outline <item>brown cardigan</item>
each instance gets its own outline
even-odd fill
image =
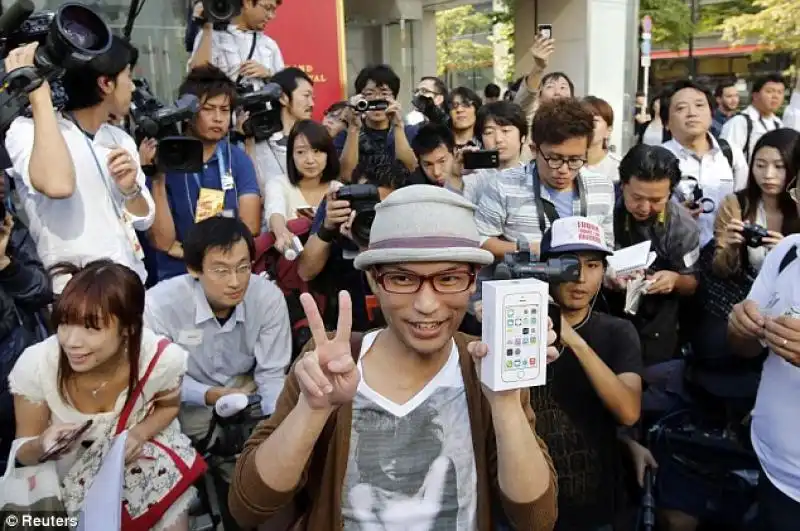
[[[713,273],[721,278],[728,278],[740,272],[742,265],[741,246],[731,246],[724,248],[719,246],[719,242],[726,229],[727,224],[732,220],[742,220],[742,212],[736,194],[729,194],[723,200],[721,204],[714,223],[714,238],[717,246],[714,251],[712,266]]]
[[[280,515],[298,499],[304,501],[305,529],[317,531],[338,530],[343,528],[341,508],[342,492],[348,459],[352,417],[352,405],[342,406],[330,417],[317,442],[299,483],[292,492],[277,492],[264,483],[256,469],[255,459],[257,447],[276,429],[297,404],[300,390],[292,367],[277,402],[275,413],[256,428],[239,457],[229,493],[229,507],[232,514],[242,527],[257,527],[276,515]],[[551,472],[549,489],[533,503],[521,504],[515,503],[505,497],[499,487],[497,473],[497,449],[489,405],[483,395],[471,355],[467,351],[467,343],[474,338],[458,333],[454,337],[459,353],[469,413],[477,478],[477,522],[479,530],[492,530],[497,517],[495,501],[501,501],[504,512],[517,530],[548,531],[553,530],[557,517],[555,472],[544,442],[537,435],[537,441],[545,456]],[[535,416],[530,404],[528,390],[523,390],[521,400],[531,429],[535,434]]]

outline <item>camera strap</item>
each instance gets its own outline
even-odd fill
[[[257,40],[257,33],[253,31],[252,36],[252,41],[250,49],[248,54],[246,58],[242,62],[248,61],[252,59],[256,48]],[[237,86],[243,77],[240,73],[236,80]]]
[[[554,205],[551,201],[543,201],[541,194],[541,182],[539,178],[537,163],[532,163],[532,185],[539,224],[540,234],[544,234],[548,226],[546,220],[551,224],[560,217]],[[586,218],[588,209],[587,205],[586,194],[579,174],[575,180],[575,185],[577,194],[580,201],[580,211],[579,215]]]

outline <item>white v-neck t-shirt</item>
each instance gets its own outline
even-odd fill
[[[342,512],[345,530],[393,530],[414,531],[475,530],[477,501],[475,462],[467,403],[457,348],[453,345],[449,358],[437,375],[416,395],[404,404],[397,404],[371,389],[363,378],[354,399],[350,446],[342,499]],[[361,361],[372,345],[379,331],[366,334],[362,342],[359,370],[363,371]]]

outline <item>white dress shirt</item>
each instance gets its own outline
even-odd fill
[[[146,185],[144,173],[139,169],[137,180],[149,208],[148,214],[143,217],[136,216],[125,210],[125,201],[115,182],[108,172],[107,158],[114,145],[126,149],[138,165],[139,157],[135,142],[126,132],[112,125],[103,124],[91,140],[71,119],[58,115],[58,124],[74,163],[76,178],[75,192],[67,199],[52,199],[34,189],[29,174],[29,165],[34,143],[34,124],[31,118],[20,117],[13,122],[6,136],[5,144],[13,164],[8,174],[14,179],[40,259],[46,268],[63,261],[81,266],[93,260],[106,258],[135,270],[144,283],[147,277],[143,261],[137,257],[120,215],[125,212],[137,231],[146,231],[152,225],[155,213],[154,201]],[[69,278],[54,278],[54,290],[59,294]]]
[[[727,141],[732,147],[736,147],[745,155],[748,165],[753,154],[753,150],[757,142],[765,133],[783,127],[782,121],[776,116],[766,117],[762,117],[759,111],[750,105],[740,113],[749,116],[752,122],[752,129],[749,144],[747,142],[748,138],[747,133],[747,121],[745,117],[740,115],[735,115],[728,120],[724,125],[720,136]]]
[[[261,31],[243,30],[231,24],[224,30],[212,30],[212,44],[211,63],[222,70],[232,81],[238,81],[240,65],[249,58],[251,47],[253,51],[251,59],[263,65],[273,74],[285,68],[284,60],[278,44],[271,38]],[[264,86],[264,81],[260,79],[247,78],[257,91]],[[203,35],[202,30],[196,37],[192,56],[196,55]],[[256,43],[253,48],[253,39]]]
[[[704,197],[708,197],[714,201],[715,207],[711,213],[701,213],[698,222],[701,231],[700,240],[701,247],[705,246],[713,237],[713,226],[717,211],[726,195],[742,189],[747,185],[748,167],[741,150],[731,145],[733,157],[733,168],[729,163],[715,138],[709,134],[708,138],[712,145],[712,149],[702,157],[698,157],[694,152],[684,147],[674,139],[662,144],[665,148],[674,153],[679,160],[682,177],[694,177],[698,182],[704,193]]]
[[[210,306],[200,282],[187,274],[163,281],[147,291],[144,321],[146,326],[157,333],[165,336],[189,352],[188,370],[182,384],[182,402],[196,406],[205,406],[205,394],[212,387],[231,387],[237,378],[252,373],[262,400],[261,405],[263,414],[271,414],[284,383],[286,368],[290,361],[292,349],[291,329],[287,306],[282,292],[269,279],[252,274],[243,300],[224,324],[220,324]]]
[[[800,93],[798,90],[794,90],[791,97],[789,105],[784,112],[782,120],[785,127],[794,129],[800,133]]]

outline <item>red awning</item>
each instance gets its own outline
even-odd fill
[[[727,46],[700,48],[694,50],[694,57],[723,56],[729,56],[748,55],[758,51],[759,46],[754,44],[753,45]],[[682,49],[678,51],[670,50],[657,50],[652,52],[651,56],[653,60],[662,59],[672,59],[688,57],[688,49]]]

